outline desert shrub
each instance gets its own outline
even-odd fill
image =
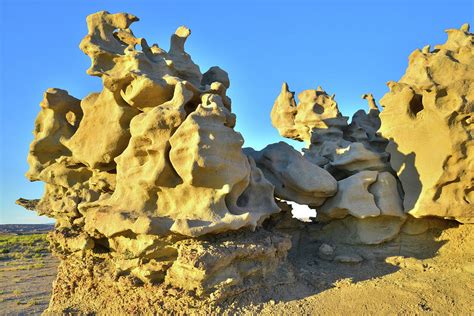
[[[49,252],[49,243],[45,234],[17,235],[0,235],[0,260],[19,259],[38,257]]]

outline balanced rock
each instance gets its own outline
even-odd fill
[[[280,94],[277,98],[272,109],[271,116],[272,123],[282,136],[297,140],[303,140],[309,143],[315,130],[322,134],[327,135],[335,134],[336,137],[341,134],[340,127],[347,125],[347,118],[343,117],[340,112],[334,99],[335,95],[330,96],[320,87],[316,90],[306,90],[297,95],[300,102],[297,106],[294,97],[294,92],[289,91],[288,85],[284,83]]]
[[[337,190],[337,182],[327,171],[308,161],[297,151],[289,145],[283,142],[269,145],[262,150],[258,152],[250,148],[246,148],[245,153],[255,159],[257,165],[263,172],[265,176],[275,187],[275,195],[280,198],[286,200],[294,201],[301,204],[305,204],[317,206],[322,204],[327,198],[335,194]]]
[[[403,192],[399,188],[399,184],[389,163],[389,155],[385,150],[388,140],[378,133],[381,123],[379,116],[380,112],[372,94],[362,95],[368,102],[369,111],[358,110],[352,118],[351,123],[347,125],[347,118],[341,115],[334,97],[330,96],[321,89],[305,91],[299,94],[300,104],[295,105],[294,96],[285,82],[280,95],[275,102],[271,117],[273,124],[279,131],[282,136],[307,142],[307,148],[303,149],[304,157],[309,163],[325,169],[338,181],[336,194],[317,204],[304,199],[298,199],[294,192],[281,192],[283,182],[269,172],[271,162],[278,158],[261,157],[256,159],[266,176],[275,186],[275,194],[284,199],[305,204],[316,209],[317,214],[316,221],[328,223],[326,233],[337,241],[339,234],[351,236],[348,240],[341,241],[368,244],[378,244],[396,238],[406,218],[403,207]],[[279,158],[285,156],[282,145],[272,148],[281,152],[271,155]],[[304,170],[313,170],[309,166]],[[304,177],[309,172],[297,178]],[[287,189],[286,183],[283,188]]]
[[[384,215],[404,217],[401,198],[397,188],[397,183],[395,178],[389,172],[362,171],[353,175],[338,182],[338,191],[336,195],[328,199],[318,210],[318,214],[333,218],[342,218],[348,215],[363,219],[369,217],[374,217]]]
[[[297,106],[294,99],[294,92],[289,91],[288,85],[284,83],[280,94],[276,100],[271,113],[272,124],[277,128],[282,136],[297,140],[304,140],[309,146],[303,149],[304,155],[310,162],[326,169],[338,179],[349,176],[361,170],[373,170],[382,171],[389,170],[388,155],[384,150],[387,141],[377,133],[380,123],[379,112],[371,93],[363,96],[369,100],[369,113],[361,110],[354,114],[351,124],[347,125],[347,118],[341,115],[334,95],[330,96],[320,87],[316,90],[305,90],[298,95],[300,102]]]

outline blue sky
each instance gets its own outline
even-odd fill
[[[100,79],[85,74],[90,61],[78,48],[78,44],[87,31],[85,21],[87,15],[96,11],[129,12],[141,18],[132,27],[136,36],[147,38],[148,43],[158,43],[161,48],[168,48],[170,36],[179,25],[186,25],[192,29],[192,34],[185,46],[203,72],[213,65],[218,65],[229,73],[231,81],[229,94],[233,101],[233,110],[237,116],[237,130],[243,134],[247,145],[258,149],[282,139],[271,125],[269,113],[283,81],[288,82],[291,89],[297,92],[320,85],[330,94],[335,93],[341,110],[346,116],[367,105],[360,97],[363,93],[372,92],[378,101],[387,91],[386,81],[399,79],[406,69],[408,56],[415,48],[442,43],[446,40],[445,28],[458,28],[465,22],[473,23],[474,1],[247,1],[121,1],[47,1],[0,0],[1,53],[0,66],[0,223],[35,223],[52,221],[25,210],[13,203],[18,197],[39,198],[43,192],[43,183],[31,183],[24,178],[27,167],[26,159],[35,119],[43,93],[49,87],[65,89],[78,99],[101,89]]]

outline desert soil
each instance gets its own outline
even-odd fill
[[[365,260],[360,263],[339,263],[326,261],[313,255],[315,250],[310,245],[299,250],[299,254],[290,259],[293,265],[296,280],[294,284],[249,291],[225,302],[213,312],[231,314],[293,315],[375,314],[380,315],[406,314],[463,315],[474,314],[474,305],[472,301],[474,294],[474,225],[462,225],[441,231],[433,241],[437,245],[434,249],[420,249],[419,256],[406,257],[398,256],[391,256],[381,260]],[[21,246],[15,246],[8,256],[4,253],[0,262],[1,283],[0,306],[0,315],[21,315],[40,314],[47,306],[52,282],[56,272],[57,261],[50,254],[41,252],[42,242],[26,242]],[[34,256],[35,250],[45,256]],[[11,255],[19,251],[24,255]]]
[[[51,286],[54,279],[55,279],[58,260],[52,256],[48,249],[48,244],[45,232],[21,235],[16,235],[8,232],[0,234],[0,315],[39,315],[47,308],[51,292]]]

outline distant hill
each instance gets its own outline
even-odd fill
[[[20,235],[29,234],[42,233],[46,233],[54,229],[54,224],[0,224],[0,234],[15,234]]]

